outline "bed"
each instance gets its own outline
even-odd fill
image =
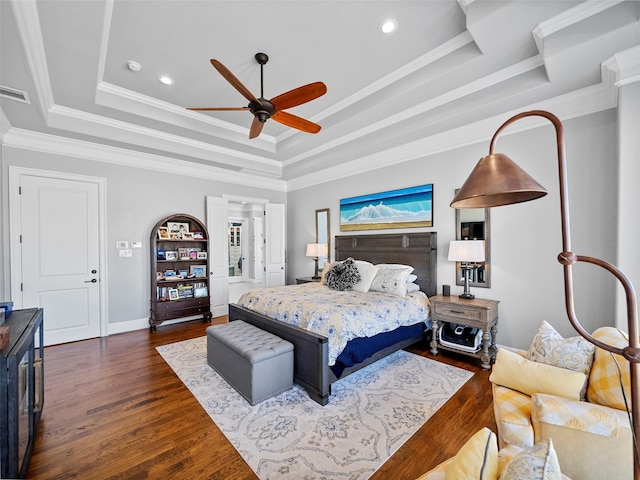
[[[329,346],[327,337],[275,319],[236,304],[231,304],[229,308],[229,321],[242,320],[274,334],[294,344],[294,380],[308,392],[310,398],[322,405],[326,405],[329,401],[332,383],[396,351],[404,348],[423,339],[427,318],[421,323],[396,329],[376,336],[373,340],[355,339],[350,345],[360,342],[365,345],[366,357],[349,366],[336,368],[329,365]],[[335,237],[335,260],[340,261],[351,257],[358,260],[364,260],[374,264],[389,263],[411,265],[417,278],[415,282],[428,297],[436,294],[436,283],[437,234],[433,232],[405,234],[353,235]],[[309,288],[317,288],[316,284]]]

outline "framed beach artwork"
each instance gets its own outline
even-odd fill
[[[340,200],[340,231],[370,230],[377,229],[423,227],[433,227],[433,184],[423,185],[390,191],[347,198]]]

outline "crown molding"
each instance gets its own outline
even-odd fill
[[[106,138],[115,141],[122,142],[168,152],[173,154],[191,156],[208,161],[227,164],[237,168],[247,167],[247,162],[251,162],[251,168],[272,175],[282,175],[282,167],[280,162],[256,155],[241,152],[206,142],[198,141],[106,117],[58,105],[54,105],[49,111],[49,126],[61,130]]]
[[[298,177],[287,182],[288,191],[293,191],[359,174],[365,171],[370,171],[430,156],[474,144],[486,142],[493,134],[497,126],[517,113],[528,110],[541,109],[552,111],[562,119],[568,119],[583,116],[617,107],[617,90],[605,82],[597,85],[515,109],[472,123],[380,152],[356,159],[350,162],[327,169]],[[545,124],[544,119],[531,119],[533,120],[516,125],[502,135],[508,135],[536,128]]]
[[[598,14],[623,2],[623,0],[609,0],[605,1],[599,0],[589,0],[581,3],[563,12],[548,20],[542,22],[533,29],[532,33],[539,52],[544,55],[545,51],[545,40],[550,37],[559,32]]]
[[[335,148],[363,137],[385,129],[394,124],[416,116],[421,116],[432,110],[470,95],[476,93],[543,66],[543,62],[541,56],[535,56],[469,83],[407,109],[397,114],[382,119],[334,140],[323,144],[283,161],[285,167]]]
[[[633,83],[640,82],[640,45],[617,53],[603,63],[601,69],[603,79],[606,79],[617,87]]]
[[[278,179],[271,179],[256,175],[248,175],[244,173],[185,161],[162,156],[138,152],[118,147],[107,146],[100,144],[16,128],[12,128],[3,138],[5,146],[52,154],[56,154],[129,167],[187,176],[282,192],[286,191],[287,186],[285,181]]]
[[[11,6],[13,10],[18,30],[26,52],[27,65],[33,77],[36,92],[37,105],[43,118],[46,122],[48,109],[55,104],[49,76],[43,39],[40,27],[40,22],[36,1],[20,0],[11,0]]]

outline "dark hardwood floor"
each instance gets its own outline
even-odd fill
[[[257,479],[255,475],[203,410],[197,401],[156,351],[154,347],[204,335],[208,323],[198,321],[158,327],[156,334],[144,330],[45,348],[45,404],[28,476],[32,479],[190,479]],[[390,459],[374,474],[373,479],[413,479],[454,454],[471,435],[484,426],[496,431],[488,372],[482,371],[472,359],[443,352],[437,359],[472,371],[476,374]],[[425,341],[408,349],[414,353],[433,358]],[[213,322],[225,322],[227,317],[220,317]]]

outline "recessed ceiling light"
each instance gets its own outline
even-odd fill
[[[395,20],[391,19],[387,19],[382,22],[379,27],[381,33],[386,34],[390,34],[394,32],[397,28],[397,23]]]
[[[166,76],[162,76],[158,77],[158,79],[159,82],[165,85],[172,85],[173,83],[173,81],[170,77]]]
[[[137,62],[132,60],[128,60],[130,61],[127,61],[127,67],[133,72],[139,72],[142,68],[142,66]]]

